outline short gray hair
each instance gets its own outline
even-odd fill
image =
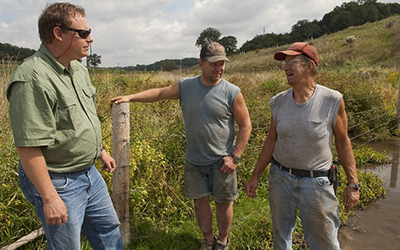
[[[313,75],[314,77],[317,73],[318,66],[317,66],[316,62],[306,55],[304,54],[302,54],[304,61],[307,62],[312,61],[314,66],[312,70]]]

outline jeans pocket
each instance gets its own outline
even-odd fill
[[[67,174],[52,174],[54,173],[50,174],[50,178],[52,182],[54,187],[57,191],[58,192],[63,190],[67,187],[69,182]]]
[[[328,178],[329,177],[319,177],[315,178],[317,183],[318,183],[319,186],[323,187],[330,186],[331,184]]]
[[[278,187],[282,185],[287,185],[285,184],[289,179],[285,172],[284,171],[279,169],[278,167],[273,164],[271,164],[269,172],[268,182],[270,188],[274,187]]]

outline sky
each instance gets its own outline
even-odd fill
[[[120,67],[152,64],[163,59],[180,59],[192,57],[198,58],[200,49],[194,45],[201,32],[210,27],[217,29],[221,32],[221,38],[225,36],[233,36],[237,38],[239,48],[247,41],[252,40],[255,36],[267,33],[287,33],[291,31],[291,27],[300,20],[321,20],[324,15],[343,3],[351,1],[331,0],[76,0],[71,3],[85,7],[88,23],[92,31],[92,53],[101,56],[101,67]],[[57,2],[50,0],[0,0],[0,42],[37,50],[40,45],[37,27],[37,20],[47,3]],[[382,3],[392,3],[398,0],[377,0]]]

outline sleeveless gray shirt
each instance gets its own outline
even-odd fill
[[[197,165],[208,165],[214,163],[222,157],[231,154],[234,148],[235,131],[233,113],[233,104],[240,91],[238,87],[223,79],[216,86],[206,86],[201,83],[200,76],[183,79],[179,82],[179,96],[184,120],[186,140],[186,153],[185,157],[188,162]]]
[[[272,110],[272,115],[277,125],[277,139],[273,154],[274,158],[286,167],[307,170],[328,170],[332,164],[333,156],[332,149],[333,127],[336,120],[342,97],[339,92],[317,84],[313,96],[306,102],[302,104],[296,103],[293,98],[293,90],[291,89],[285,91],[278,94],[271,99],[270,103]]]

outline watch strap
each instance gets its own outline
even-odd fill
[[[355,188],[353,189],[359,190],[361,188],[360,183],[353,184],[349,183],[347,183],[347,186],[350,187]]]
[[[237,165],[240,161],[240,157],[237,156],[233,154],[231,154],[231,156]]]

